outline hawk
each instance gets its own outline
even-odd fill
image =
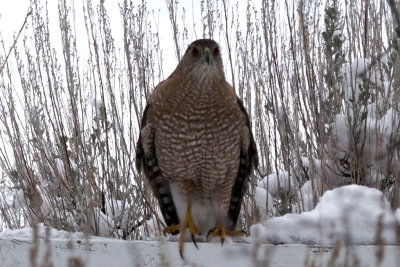
[[[253,168],[257,168],[258,162],[257,151],[246,110],[230,84],[226,81],[219,46],[215,41],[208,39],[199,39],[190,44],[183,57],[172,74],[155,88],[144,110],[136,152],[136,166],[139,172],[143,169],[157,199],[166,224],[164,231],[174,234],[180,232],[179,243],[179,250],[182,257],[184,235],[187,228],[196,246],[194,235],[220,236],[222,244],[226,237],[243,233],[235,229],[241,207],[242,198],[247,189],[248,180]]]

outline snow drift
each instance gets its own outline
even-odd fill
[[[328,191],[321,197],[319,202],[314,210],[297,214],[287,214],[281,217],[276,217],[255,225],[251,226],[251,235],[262,242],[279,244],[284,243],[294,243],[326,245],[332,245],[339,241],[346,244],[361,245],[384,244],[389,245],[393,245],[398,243],[397,237],[400,232],[400,208],[393,212],[389,203],[384,196],[379,190],[357,185],[349,185]]]

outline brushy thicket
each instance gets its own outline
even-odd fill
[[[399,205],[399,126],[400,76],[397,43],[392,16],[385,1],[326,1],[262,1],[256,4],[249,0],[244,10],[235,2],[205,0],[193,6],[175,1],[166,1],[172,32],[171,44],[178,60],[194,36],[215,39],[222,47],[227,77],[248,109],[259,151],[260,167],[252,177],[249,193],[245,198],[240,224],[244,230],[261,219],[311,209],[325,190],[352,183],[374,187],[383,191],[395,210]],[[96,235],[138,239],[160,232],[162,225],[157,206],[147,182],[134,168],[135,148],[140,120],[147,99],[154,87],[173,70],[163,70],[163,48],[158,27],[162,22],[157,20],[157,11],[148,10],[145,2],[125,1],[120,6],[120,26],[123,30],[123,47],[117,47],[104,1],[96,5],[89,0],[83,2],[83,23],[78,24],[74,11],[82,8],[61,0],[58,4],[59,25],[49,25],[49,14],[57,11],[47,9],[45,1],[34,1],[23,33],[0,74],[0,162],[3,176],[0,181],[0,220],[4,227],[13,229],[41,222],[58,229],[87,232]],[[265,207],[256,206],[256,185],[266,189],[271,195]],[[76,27],[85,28],[87,40],[77,39]],[[4,62],[8,49],[4,45],[0,55],[0,64]],[[188,9],[199,10],[199,17]]]

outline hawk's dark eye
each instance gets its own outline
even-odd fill
[[[194,48],[191,48],[191,53],[193,57],[198,57],[200,53],[198,49],[196,47],[192,47]]]
[[[213,56],[217,57],[218,56],[220,55],[220,51],[218,47],[217,47],[215,48],[214,48],[213,52]]]

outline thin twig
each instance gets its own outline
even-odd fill
[[[27,22],[28,17],[32,14],[32,10],[29,10],[29,11],[26,15],[24,22],[20,29],[16,38],[15,38],[13,43],[9,50],[7,55],[5,59],[0,68],[0,73],[1,73],[4,67],[7,62],[10,55],[15,46],[20,35]]]

